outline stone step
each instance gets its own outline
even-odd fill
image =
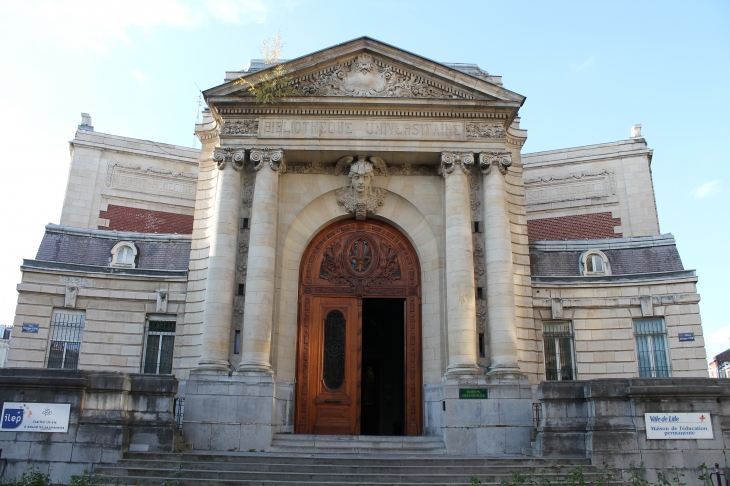
[[[310,434],[275,434],[273,440],[280,440],[285,439],[291,441],[309,442],[316,440],[344,441],[349,442],[368,441],[391,442],[409,442],[413,443],[426,442],[434,442],[432,441],[442,442],[441,437],[435,436],[384,436],[362,435],[332,435]]]
[[[370,436],[336,435],[290,434],[278,434],[273,437],[271,452],[292,453],[322,453],[345,454],[371,454],[375,453],[402,454],[445,454],[445,445],[440,437],[426,436]]]

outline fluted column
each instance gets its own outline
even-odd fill
[[[472,374],[480,373],[477,362],[477,339],[475,305],[475,292],[469,184],[467,174],[475,160],[472,153],[442,152],[439,172],[445,179],[445,234],[446,256],[446,286],[449,359],[447,369],[447,375]]]
[[[485,251],[487,282],[486,286],[487,308],[487,325],[489,334],[490,356],[490,365],[489,374],[512,373],[520,373],[517,349],[516,314],[516,303],[514,289],[514,272],[511,237],[505,177],[512,162],[510,152],[486,152],[479,155],[479,165],[484,177],[484,207]]]
[[[233,308],[240,197],[241,179],[240,171],[242,167],[245,154],[244,150],[232,148],[222,148],[218,147],[214,149],[212,157],[217,163],[217,180],[215,188],[214,211],[212,219],[204,306],[203,311],[202,352],[198,367],[203,369],[226,370],[230,368],[228,359],[230,332]]]
[[[251,212],[251,223],[247,269],[247,283],[243,322],[242,357],[239,367],[239,371],[271,372],[270,356],[275,282],[275,255],[277,228],[279,174],[286,170],[285,160],[281,149],[251,149],[250,158],[257,172]]]

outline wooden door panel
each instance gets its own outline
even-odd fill
[[[407,435],[420,435],[422,431],[422,384],[420,268],[415,250],[404,236],[396,229],[382,222],[345,220],[332,224],[317,235],[308,246],[302,257],[300,272],[297,359],[297,381],[295,397],[295,433],[360,434],[360,389],[362,357],[362,298],[402,297],[406,301],[405,316],[405,431]],[[325,342],[325,321],[329,312],[340,311],[346,319],[345,359],[343,383],[336,389],[327,388],[323,375],[323,357]]]

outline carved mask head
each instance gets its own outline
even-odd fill
[[[368,193],[374,177],[373,163],[366,161],[364,156],[358,156],[358,160],[351,165],[349,175],[354,192],[359,195],[363,195]]]
[[[373,62],[373,60],[371,56],[367,54],[360,54],[353,62],[352,69],[355,71],[359,71],[364,73],[371,71]]]

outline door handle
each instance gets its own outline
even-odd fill
[[[341,403],[341,400],[328,399],[324,401],[326,402],[324,403],[337,403],[337,404]]]

